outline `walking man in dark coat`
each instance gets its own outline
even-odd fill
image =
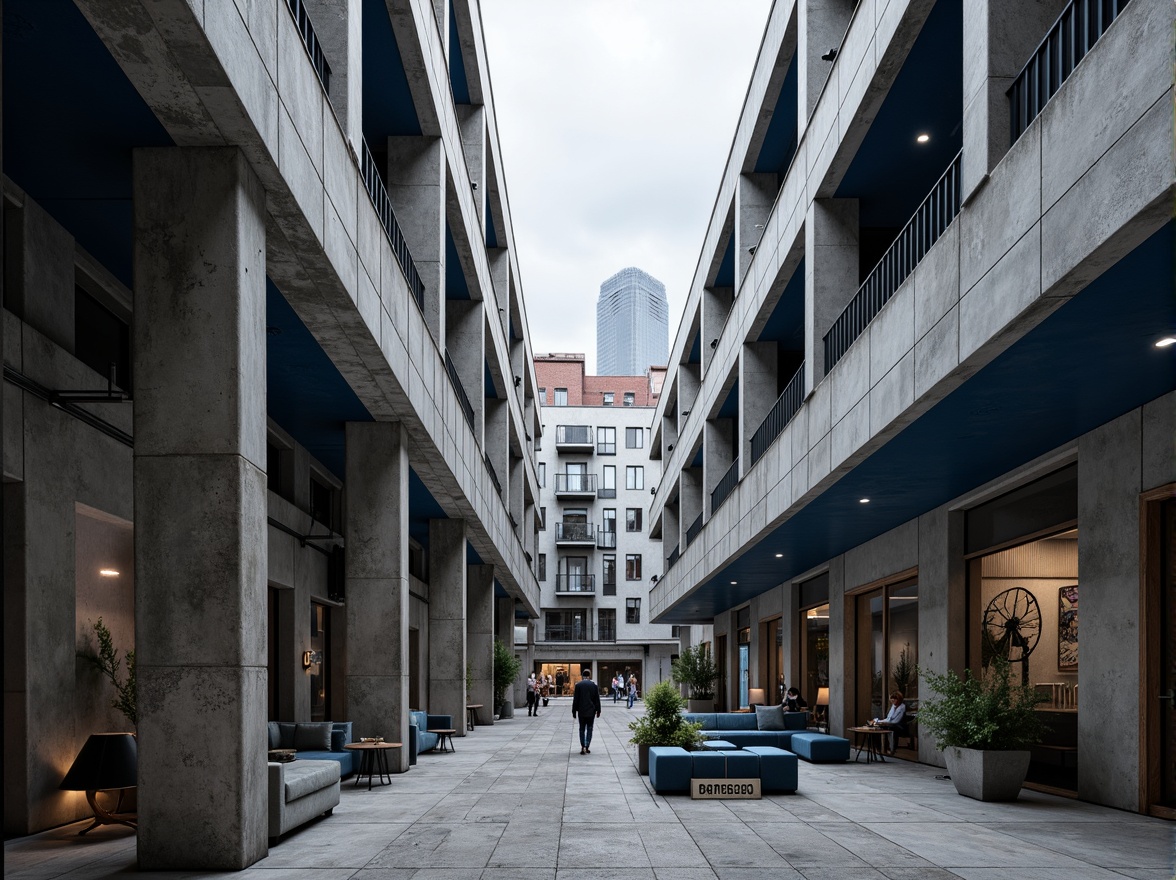
[[[598,685],[591,679],[590,669],[582,669],[582,680],[574,686],[572,709],[573,718],[578,718],[581,747],[581,755],[590,753],[590,745],[592,737],[594,721],[601,713],[601,704]]]

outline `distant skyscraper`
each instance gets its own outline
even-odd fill
[[[665,365],[668,358],[668,305],[664,284],[641,270],[631,267],[622,270],[601,284],[597,308],[597,374],[602,376],[615,375],[643,375],[651,365]]]

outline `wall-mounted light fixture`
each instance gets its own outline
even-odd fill
[[[830,62],[834,61],[838,52],[838,48],[833,48],[826,53],[821,56],[821,59]]]
[[[710,342],[710,348],[713,350],[717,348],[718,342],[718,338],[714,339]]]
[[[652,575],[650,579],[652,583],[655,583],[659,580],[658,575],[654,574],[655,575]]]
[[[690,410],[683,410],[681,414],[684,418],[685,417],[689,416],[690,412]]]
[[[519,376],[514,376],[514,387],[517,388],[521,383],[523,379]]]
[[[100,576],[106,578],[113,578],[117,577],[121,574],[118,570],[112,568],[103,568],[99,570]]]
[[[651,487],[651,496],[656,495],[657,487]]]
[[[667,451],[672,452],[674,448],[674,444],[670,443],[672,444],[668,444],[667,449]]]
[[[302,661],[304,669],[310,669],[311,667],[322,663],[323,657],[322,652],[310,650],[312,651],[303,651]]]
[[[747,249],[749,254],[754,255],[756,251],[756,247],[757,246],[753,245]]]

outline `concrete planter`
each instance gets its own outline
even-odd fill
[[[640,775],[648,775],[649,771],[648,762],[649,764],[649,745],[637,745],[638,763],[638,768]]]
[[[500,707],[499,717],[503,719],[509,718],[513,718],[514,714],[513,702],[509,700],[505,700]]]
[[[702,700],[688,699],[688,712],[694,714],[708,714],[714,712],[714,699]]]
[[[956,789],[959,794],[983,801],[1009,801],[1017,798],[1027,772],[1030,759],[1030,751],[1002,751],[967,749],[948,747],[943,750],[948,770]]]

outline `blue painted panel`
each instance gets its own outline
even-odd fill
[[[445,282],[446,298],[453,300],[471,300],[471,295],[462,268],[451,229],[447,221],[446,226],[446,251]]]
[[[790,64],[773,112],[764,140],[754,166],[754,171],[762,173],[775,172],[781,182],[796,150],[798,137],[798,71],[797,60],[795,55]]]
[[[716,274],[715,287],[735,287],[734,235],[729,237],[727,247]]]
[[[421,129],[399,49],[384,0],[363,0],[363,131],[370,147],[382,153],[382,141],[390,136],[409,135],[421,135]]]
[[[719,418],[737,419],[739,414],[739,382],[736,381],[727,395],[717,414]]]
[[[760,342],[775,341],[783,349],[803,351],[804,345],[804,283],[805,263],[803,258],[798,265],[758,338]]]
[[[471,101],[465,66],[458,34],[454,5],[449,5],[449,72],[453,97],[457,104],[470,104]]]
[[[484,362],[484,396],[488,399],[498,399],[500,396],[495,386],[494,380],[490,370],[488,362]]]

